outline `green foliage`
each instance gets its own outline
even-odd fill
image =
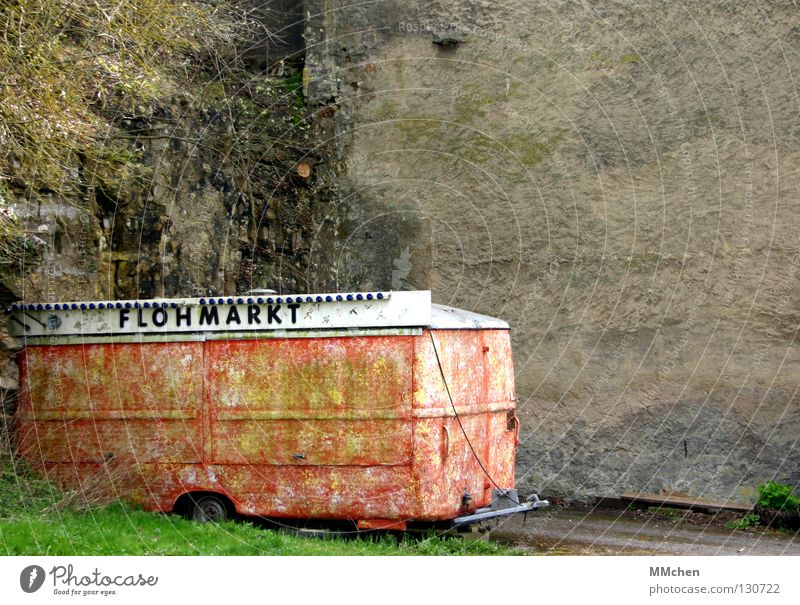
[[[800,505],[800,500],[796,497],[792,495],[793,489],[791,486],[778,483],[774,481],[770,481],[766,483],[758,486],[759,497],[756,504],[770,509],[786,511],[796,511]]]
[[[14,206],[7,202],[7,195],[0,183],[0,269],[7,271],[20,271],[27,265],[39,263],[43,251],[46,245],[44,241],[35,236],[25,233],[23,226],[15,212]]]
[[[760,518],[758,514],[752,513],[747,513],[739,520],[726,523],[726,527],[733,529],[747,529],[755,526],[759,524]]]
[[[303,121],[305,117],[305,101],[303,94],[302,72],[298,71],[297,73],[292,75],[285,79],[285,86],[287,90],[293,97],[293,101],[292,105],[294,110],[293,121],[295,126],[299,126]]]
[[[634,53],[627,53],[622,56],[619,61],[622,64],[631,64],[638,63],[641,59],[639,55]]]
[[[108,147],[121,147],[109,138],[109,119],[150,113],[155,100],[188,88],[196,72],[214,67],[221,70],[227,56],[237,56],[233,46],[240,25],[226,10],[231,6],[227,2],[207,3],[173,0],[7,0],[0,15],[0,180],[12,180],[33,189],[60,191],[70,187],[75,179],[70,170],[79,156],[97,163],[113,163],[115,171],[125,171],[128,164],[108,159]]]
[[[4,520],[39,514],[60,499],[61,495],[58,489],[32,471],[27,463],[8,454],[3,454],[0,458],[0,523]]]

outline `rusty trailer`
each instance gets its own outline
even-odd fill
[[[362,529],[404,529],[409,522],[446,522],[459,525],[546,506],[543,500],[520,502],[513,487],[519,424],[515,411],[514,377],[508,323],[497,319],[432,303],[429,291],[249,296],[14,305],[10,328],[25,344],[18,356],[21,388],[17,419],[18,452],[64,487],[86,490],[104,476],[117,494],[153,511],[183,511],[196,520],[223,519],[234,513],[284,519],[348,520]]]

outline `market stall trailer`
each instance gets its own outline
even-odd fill
[[[429,291],[223,297],[187,299],[75,302],[14,305],[10,328],[25,344],[19,355],[21,393],[17,419],[18,452],[65,488],[88,489],[104,476],[119,495],[153,511],[185,510],[196,519],[222,519],[233,513],[277,518],[350,520],[362,528],[404,528],[409,521],[445,521],[502,508],[528,510],[512,490],[519,423],[515,413],[514,377],[508,324],[498,319],[432,303]],[[499,507],[498,494],[512,499]]]

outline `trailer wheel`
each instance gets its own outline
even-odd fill
[[[229,509],[225,500],[219,496],[211,494],[207,495],[203,495],[193,502],[190,511],[190,519],[196,522],[205,523],[207,522],[218,523],[228,520],[229,516]]]

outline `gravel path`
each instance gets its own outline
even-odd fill
[[[785,533],[762,529],[736,530],[725,528],[722,521],[709,515],[690,514],[682,518],[680,514],[665,515],[624,511],[599,511],[572,509],[560,509],[556,507],[529,515],[524,524],[521,517],[512,518],[500,524],[491,534],[493,539],[525,548],[543,554],[678,555],[800,555],[800,533]]]

